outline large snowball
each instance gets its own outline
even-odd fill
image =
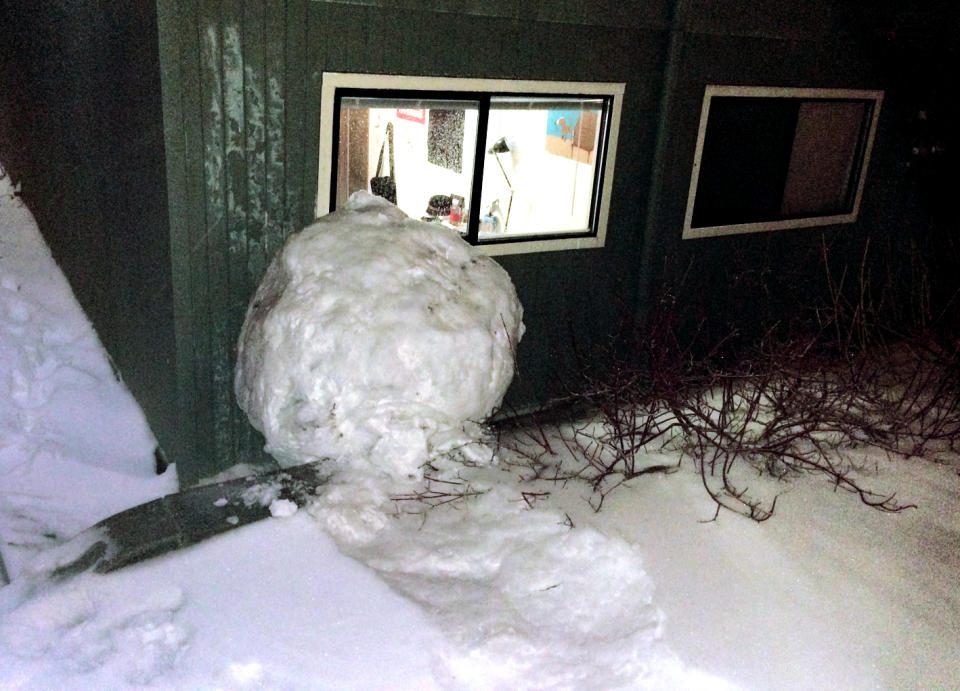
[[[455,231],[410,219],[393,204],[364,192],[355,193],[340,209],[293,235],[270,265],[248,309],[240,338],[235,388],[238,403],[266,439],[268,452],[286,465],[329,457],[374,463],[390,474],[413,475],[439,445],[448,444],[465,422],[485,419],[502,400],[514,372],[514,350],[523,332],[522,309],[509,276],[499,265],[463,241]]]

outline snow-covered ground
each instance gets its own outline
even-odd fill
[[[434,460],[433,489],[477,492],[475,496],[431,509],[409,498],[423,487],[422,480],[359,471],[337,474],[315,503],[109,575],[81,575],[0,613],[0,688],[311,689],[553,688],[958,689],[960,650],[960,477],[955,464],[870,455],[862,465],[877,468],[873,485],[919,507],[900,514],[881,514],[813,476],[786,485],[773,518],[761,525],[728,513],[708,523],[715,510],[692,470],[642,476],[609,494],[600,513],[591,510],[587,486],[520,482],[514,471],[485,463],[479,439],[473,452]],[[25,568],[31,554],[116,511],[174,489],[175,477],[151,475],[153,440],[136,405],[117,380],[29,217],[3,178],[0,185],[0,406],[0,547],[13,578]]]

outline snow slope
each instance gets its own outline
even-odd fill
[[[0,688],[453,689],[575,688],[746,689],[956,689],[960,656],[960,477],[954,464],[866,457],[863,467],[877,466],[875,483],[919,507],[897,515],[879,514],[813,476],[786,484],[774,518],[760,525],[727,513],[708,523],[714,511],[692,470],[640,477],[608,495],[601,513],[592,512],[587,486],[524,481],[495,463],[480,437],[466,455],[433,458],[430,487],[362,472],[341,473],[311,506],[278,509],[276,517],[107,576],[86,575],[49,589],[0,617]],[[54,410],[70,410],[76,378],[4,407],[0,497],[16,496],[38,526],[0,514],[0,535],[15,529],[40,546],[51,505],[57,507],[66,534],[112,509],[145,499],[171,478],[148,476],[152,439],[143,436],[106,466],[93,464],[79,451],[109,445],[117,410],[139,415],[121,386],[86,404],[85,414],[102,425],[43,417]],[[8,185],[2,196],[3,238],[34,236],[34,248],[3,268],[0,399],[15,401],[20,381],[45,381],[29,355],[50,347],[42,334],[85,322],[68,291],[42,288],[61,280],[23,209],[11,201]],[[87,336],[55,341],[57,363],[75,363],[95,352]],[[103,361],[83,366],[105,387],[110,366]],[[451,491],[471,496],[429,509]],[[89,495],[71,492],[81,482],[92,484]]]
[[[0,689],[103,689],[126,688],[187,689],[308,689],[437,689],[431,673],[430,654],[444,643],[418,607],[393,593],[366,568],[340,555],[332,541],[305,514],[263,522],[151,563],[137,565],[108,576],[84,576],[19,608],[0,623]]]
[[[16,198],[11,182],[0,167],[0,391],[0,485],[0,552],[12,577],[33,553],[125,508],[176,490],[176,477],[173,468],[159,478],[154,473],[155,440],[138,405],[115,375],[95,334],[51,256],[28,209]]]

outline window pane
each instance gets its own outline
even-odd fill
[[[788,164],[796,128],[798,100],[752,97],[714,97],[711,102],[702,154],[700,173],[693,216],[693,226],[697,227],[765,221],[779,218]]]
[[[864,99],[846,99],[783,97],[714,96],[710,102],[702,148],[691,228],[701,228],[772,222],[847,214],[852,212],[861,173],[861,165],[874,106],[872,101]]]
[[[471,197],[473,172],[478,125],[478,103],[474,101],[455,101],[390,98],[346,97],[341,99],[336,182],[336,205],[340,205],[356,190],[374,191],[371,179],[393,177],[397,205],[410,217],[440,222],[466,232],[467,212],[466,205]],[[393,166],[390,161],[390,139],[393,143]]]
[[[852,203],[852,193],[857,181],[856,168],[863,131],[868,123],[869,107],[865,101],[809,101],[800,105],[781,209],[782,216],[817,215],[833,214],[848,211]]]
[[[479,239],[488,241],[513,236],[586,233],[591,231],[597,175],[597,160],[604,103],[603,99],[567,99],[551,97],[497,96],[491,98],[481,199]]]

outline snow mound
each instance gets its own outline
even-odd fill
[[[440,683],[456,689],[621,688],[648,681],[653,669],[674,659],[669,650],[661,644],[662,614],[653,602],[653,584],[647,575],[641,555],[631,545],[588,528],[574,528],[556,511],[532,509],[517,499],[513,485],[497,483],[494,469],[479,469],[475,487],[483,493],[451,510],[436,510],[428,516],[408,513],[393,515],[393,505],[348,485],[333,487],[308,509],[338,544],[342,552],[373,568],[393,589],[424,607],[453,646],[442,652],[436,671]],[[370,529],[357,531],[358,524],[364,524]],[[378,513],[380,521],[369,520]]]
[[[156,475],[154,454],[157,442],[138,403],[116,374],[101,343],[45,243],[33,215],[17,194],[17,189],[0,164],[0,555],[9,576],[14,579],[36,554],[112,514],[177,490],[176,470],[172,466],[161,476]]]
[[[395,478],[415,475],[430,455],[456,447],[465,422],[483,420],[499,405],[513,376],[515,347],[523,333],[522,308],[507,272],[447,228],[412,220],[391,203],[365,192],[357,192],[338,210],[290,237],[267,271],[250,304],[240,337],[235,388],[238,403],[267,441],[266,450],[285,466],[325,458],[370,458],[384,471]]]

